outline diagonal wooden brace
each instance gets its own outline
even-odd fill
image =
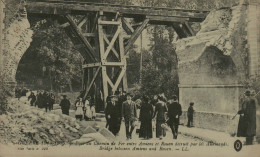
[[[125,21],[127,20],[123,17],[121,17],[122,23],[122,25],[127,34],[129,35],[135,32],[134,31],[134,30],[132,26],[130,26],[132,25],[127,22],[129,21]]]
[[[119,56],[119,55],[113,46],[111,49],[115,56],[119,59],[120,59]],[[103,38],[104,36],[104,40],[109,46],[110,44],[110,42],[105,34],[104,34]]]
[[[105,60],[107,57],[112,47],[113,47],[116,40],[121,30],[120,27],[118,27],[116,32],[113,37],[111,41],[104,54],[103,59]]]
[[[71,26],[74,30],[75,31],[77,36],[80,38],[84,45],[88,48],[89,55],[94,61],[98,61],[97,60],[94,55],[95,51],[91,45],[88,41],[84,36],[77,26],[76,23],[75,23],[70,15],[66,15],[66,17],[69,22]]]
[[[124,66],[123,65],[122,70],[115,84],[114,83],[114,88],[113,86],[112,91],[116,91],[116,90],[118,87],[122,79],[126,72],[126,66]]]
[[[149,21],[149,19],[145,19],[143,23],[142,22],[141,26],[138,27],[128,41],[126,46],[125,49],[125,53],[126,53],[125,55],[129,54],[128,53],[128,52],[134,43],[145,28],[147,25]]]
[[[93,84],[96,79],[99,72],[101,68],[101,67],[102,66],[98,67],[97,71],[95,72],[94,76],[86,90],[86,92],[84,96],[84,100],[85,100]]]

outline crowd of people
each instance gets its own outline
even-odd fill
[[[182,109],[179,103],[176,95],[173,95],[171,100],[167,100],[164,94],[156,95],[151,99],[146,95],[141,98],[141,101],[137,100],[141,103],[136,103],[137,101],[133,101],[130,93],[123,92],[118,94],[109,96],[107,99],[107,106],[105,112],[107,123],[107,127],[116,137],[119,133],[122,120],[123,120],[125,124],[126,133],[126,139],[128,140],[132,138],[132,134],[135,128],[138,124],[138,121],[140,121],[140,129],[138,129],[139,135],[140,138],[149,139],[153,138],[153,127],[152,120],[155,119],[156,123],[156,138],[163,139],[166,135],[166,127],[170,127],[174,139],[177,139],[178,133],[179,119],[182,114]],[[193,107],[189,115],[190,119],[193,115],[194,109],[193,111]],[[139,115],[137,110],[140,110]]]
[[[53,106],[55,102],[55,97],[53,93],[54,92],[50,92],[43,90],[41,91],[37,91],[37,92],[36,96],[33,91],[29,92],[31,93],[28,98],[29,102],[30,100],[30,105],[33,106],[40,108],[45,108],[46,113],[49,110],[53,110]]]
[[[177,139],[180,121],[180,117],[182,114],[182,108],[178,101],[177,95],[173,95],[169,100],[162,94],[156,95],[152,98],[145,95],[140,99],[133,101],[130,93],[116,91],[115,95],[108,96],[106,102],[107,104],[105,109],[106,127],[116,136],[118,135],[121,127],[121,122],[124,120],[127,140],[132,139],[132,133],[140,120],[140,128],[137,129],[140,138],[149,139],[153,138],[153,119],[155,120],[156,138],[163,139],[166,135],[166,129],[170,128],[174,139]],[[256,107],[258,103],[255,97],[256,93],[249,90],[246,90],[243,97],[240,102],[241,106],[237,114],[240,115],[237,133],[237,137],[246,137],[246,144],[251,144],[256,134]],[[89,96],[84,102],[82,97],[80,97],[76,100],[75,105],[76,109],[75,114],[76,119],[80,120],[95,120],[96,116],[95,105]],[[37,92],[36,96],[31,90],[28,100],[30,101],[30,105],[40,108],[45,108],[45,112],[53,110],[53,105],[55,101],[55,97],[53,93],[42,90]],[[60,103],[61,109],[63,114],[69,115],[69,111],[71,103],[64,94]],[[188,117],[187,127],[193,127],[194,102],[191,102],[187,112],[187,119]],[[16,95],[26,95],[25,89]]]

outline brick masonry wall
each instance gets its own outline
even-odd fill
[[[3,70],[3,52],[4,46],[3,42],[4,38],[4,30],[5,26],[3,21],[4,21],[5,14],[4,10],[5,6],[3,2],[1,0],[0,3],[0,72],[4,71]]]
[[[249,75],[254,77],[258,75],[260,75],[260,2],[254,1],[250,1],[249,3],[247,15],[248,15],[248,26],[247,24],[248,38],[249,56]]]

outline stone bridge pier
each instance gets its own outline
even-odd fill
[[[233,121],[232,118],[238,111],[240,103],[240,99],[245,89],[244,82],[250,78],[255,77],[260,74],[260,56],[259,41],[260,5],[258,1],[250,1],[231,8],[212,11],[201,25],[201,29],[195,36],[179,40],[176,49],[179,60],[179,94],[179,98],[184,111],[188,109],[190,102],[194,102],[195,115],[194,116],[194,126],[202,128],[226,132],[232,134],[236,132],[239,115]],[[182,117],[182,121],[186,126],[187,120],[186,113]]]

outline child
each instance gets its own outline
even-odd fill
[[[188,120],[187,127],[193,127],[193,117],[194,109],[193,108],[194,102],[191,102],[189,107],[188,110],[187,117],[188,115]]]
[[[92,114],[92,120],[95,120],[96,116],[95,104],[94,106],[93,103],[90,109]]]

